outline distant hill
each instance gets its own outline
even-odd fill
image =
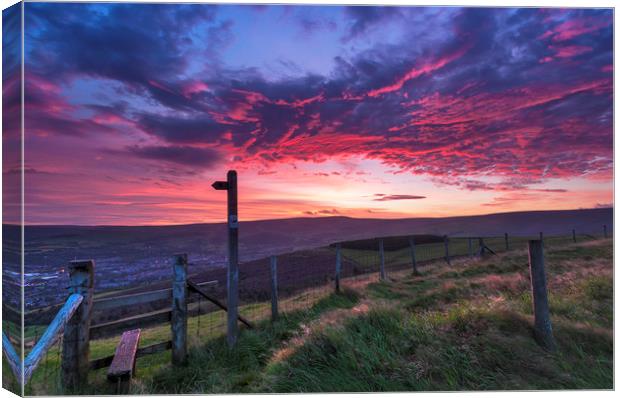
[[[423,234],[457,236],[497,236],[507,232],[512,235],[535,235],[542,231],[545,235],[569,234],[574,227],[580,233],[601,234],[604,223],[612,232],[613,208],[574,210],[514,212],[472,216],[437,218],[371,219],[339,217],[298,218],[240,222],[240,256],[243,261],[278,253],[322,246],[339,241],[394,235]],[[54,247],[54,242],[74,246],[73,253],[79,257],[84,251],[105,247],[113,252],[130,246],[142,252],[150,250],[159,251],[164,248],[171,254],[181,251],[219,253],[223,256],[227,237],[225,223],[162,226],[26,226],[27,251],[33,255],[37,254],[39,246]],[[14,236],[19,227],[4,225],[4,232]]]

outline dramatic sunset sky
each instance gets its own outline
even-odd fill
[[[232,167],[239,172],[240,220],[333,215],[383,218],[464,215],[523,210],[610,207],[612,200],[612,10],[427,8],[304,6],[218,6],[204,5],[54,4],[26,3],[25,8],[25,50],[26,222],[33,224],[152,224],[222,222],[225,218],[225,194],[209,187]]]

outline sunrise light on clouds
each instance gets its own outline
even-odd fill
[[[251,6],[25,3],[25,222],[31,224],[173,224],[223,221],[226,196],[209,186],[233,167],[239,174],[239,213],[242,220],[294,217],[341,216],[385,218],[467,215],[522,210],[593,208],[612,204],[612,31],[612,10],[587,9],[500,9],[404,7]],[[15,104],[19,67],[5,64],[5,111]],[[5,146],[15,145],[19,136],[18,120],[5,121]],[[5,181],[18,178],[18,156],[5,156]],[[7,217],[19,201],[7,191],[4,198]]]

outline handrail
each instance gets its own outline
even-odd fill
[[[23,384],[27,383],[43,357],[55,342],[67,323],[71,318],[82,302],[84,298],[81,294],[71,294],[48,327],[42,336],[25,359],[23,366]],[[21,382],[22,364],[7,336],[3,332],[3,352],[9,362],[11,369],[15,375]]]
[[[226,305],[222,303],[218,300],[210,296],[197,284],[188,279],[187,280],[187,285],[189,289],[199,294],[219,307],[225,311],[229,311]],[[251,329],[253,328],[253,325],[247,320],[238,314],[237,319],[243,323]]]
[[[160,300],[172,300],[172,288],[165,288],[156,290],[134,293],[97,299],[93,300],[93,312],[104,311],[132,305],[144,304]],[[198,283],[199,286],[209,287],[218,286],[218,281],[216,280]]]
[[[103,314],[115,316],[114,309],[122,307],[127,307],[145,304],[159,300],[171,299],[172,295],[172,288],[164,288],[155,290],[120,295],[102,298],[94,298],[92,311],[95,319],[97,314]],[[61,303],[35,309],[24,313],[24,317],[35,316],[42,318],[48,317],[47,313],[53,310],[59,311],[65,303]],[[21,312],[3,303],[3,315],[10,314],[10,319],[17,323],[21,323]],[[198,287],[211,288],[218,286],[218,280],[211,280],[198,283]],[[31,323],[39,325],[42,323]],[[169,304],[164,306],[168,308]]]

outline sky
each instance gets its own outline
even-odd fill
[[[75,4],[25,3],[25,81],[25,222],[29,224],[146,225],[225,221],[226,193],[211,189],[212,181],[224,179],[229,168],[239,172],[239,220],[329,216],[388,218],[453,216],[527,210],[611,207],[613,198],[612,81],[613,77],[612,16],[611,9],[287,6],[153,4]],[[19,197],[9,192],[19,172],[19,158],[4,154],[5,221],[10,221]],[[10,94],[19,86],[19,67],[4,58],[4,110],[18,109]],[[4,52],[20,57],[11,33],[11,13],[5,12]],[[19,122],[11,119],[5,122],[4,147],[17,146]]]

